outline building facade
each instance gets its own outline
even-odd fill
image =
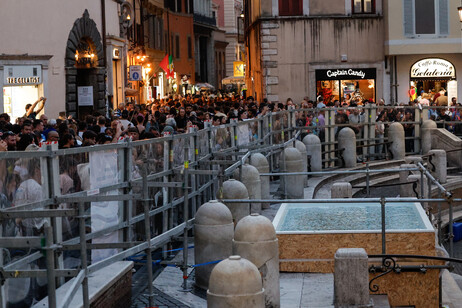
[[[449,100],[453,97],[458,97],[458,93],[462,93],[462,78],[461,74],[462,68],[462,47],[461,26],[457,8],[461,3],[457,0],[411,0],[397,1],[385,0],[384,5],[386,31],[385,40],[386,69],[384,75],[385,83],[384,89],[386,101],[393,103],[405,103],[419,95],[423,91],[427,93],[437,92],[441,89],[446,89]]]
[[[215,50],[214,35],[214,31],[217,30],[216,17],[213,15],[212,0],[194,0],[194,24],[195,48],[196,82],[209,83],[216,87]]]
[[[313,100],[320,95],[326,97],[333,96],[340,99],[348,95],[356,94],[375,101],[378,97],[382,97],[384,62],[384,20],[381,0],[308,0],[260,0],[258,1],[245,1],[246,61],[247,68],[246,81],[248,89],[247,95],[252,95],[258,100],[266,98],[273,102],[283,101],[289,97],[298,102],[306,96]]]
[[[0,49],[0,88],[2,92],[0,96],[0,112],[7,112],[13,120],[24,115],[26,104],[32,103],[42,96],[48,97],[44,110],[50,117],[57,117],[60,111],[76,117],[81,116],[93,110],[97,110],[104,114],[108,109],[108,96],[113,95],[113,90],[123,86],[123,82],[112,77],[114,63],[111,59],[115,49],[124,45],[120,36],[119,17],[120,4],[112,0],[92,1],[67,1],[64,8],[62,1],[39,1],[25,0],[23,1],[5,1],[0,12],[0,22],[3,29],[10,29],[14,24],[14,30],[1,32],[0,38],[3,43]],[[107,83],[106,76],[111,83]]]
[[[193,29],[193,11],[194,5],[192,0],[166,0],[165,5],[166,11],[165,22],[167,49],[167,54],[172,56],[173,60],[175,74],[173,78],[167,79],[167,84],[168,93],[179,93],[183,95],[194,92],[193,87],[195,83],[194,34]]]

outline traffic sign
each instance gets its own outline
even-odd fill
[[[141,81],[142,79],[142,66],[140,65],[131,65],[129,68],[129,80],[132,81]]]

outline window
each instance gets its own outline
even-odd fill
[[[190,36],[189,35],[187,39],[188,55],[188,59],[192,59],[192,41]]]
[[[403,7],[404,29],[404,35],[410,37],[425,37],[439,35],[449,35],[449,0],[403,0]]]
[[[299,16],[303,15],[303,0],[279,0],[279,15],[282,16]]]
[[[175,38],[175,58],[179,59],[180,57],[180,39],[179,35],[176,35]]]
[[[375,0],[352,0],[352,10],[353,14],[371,14],[375,13]]]
[[[176,0],[176,12],[182,12],[182,1],[184,0]]]

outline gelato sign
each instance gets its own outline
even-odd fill
[[[430,58],[428,59],[424,59],[417,62],[411,67],[411,78],[455,78],[455,70],[453,64],[448,61],[442,59],[434,58]]]

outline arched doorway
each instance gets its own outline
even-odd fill
[[[105,114],[105,75],[103,47],[101,37],[95,22],[90,18],[87,10],[85,10],[82,17],[76,20],[72,29],[69,34],[66,49],[65,63],[66,69],[66,110],[67,114],[77,118],[83,119],[87,115],[95,111]]]

